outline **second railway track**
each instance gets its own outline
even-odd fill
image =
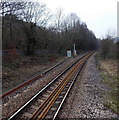
[[[40,74],[23,83],[14,88],[3,94],[2,93],[2,97],[1,95],[0,98],[4,98],[19,90],[33,82],[38,79],[42,77],[46,74],[52,70],[66,61],[68,59],[66,59],[64,60],[50,68],[46,70]]]
[[[81,69],[85,62],[92,54],[93,53],[88,53],[90,54],[85,55],[79,60],[78,60],[66,70],[61,73],[46,86],[40,91],[32,97],[29,101],[16,111],[13,115],[9,117],[9,120],[16,119],[35,119],[40,120],[44,118],[46,118],[55,119],[66,97],[70,89],[77,77]]]

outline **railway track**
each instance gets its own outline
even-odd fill
[[[27,81],[14,88],[3,94],[2,93],[2,97],[1,95],[0,98],[4,98],[19,90],[28,85],[34,81],[42,77],[46,74],[52,70],[66,61],[68,59],[66,59],[64,60],[50,68],[38,75],[39,76],[34,77]]]
[[[86,61],[93,53],[88,53],[78,60],[73,64],[66,69],[66,70],[61,73],[46,86],[40,91],[36,94],[25,104],[20,108],[11,116],[10,116],[8,120],[12,120],[17,119],[17,120],[22,119],[35,119],[40,120],[45,118],[46,119],[54,119],[56,118],[61,107],[72,86],[84,65]]]

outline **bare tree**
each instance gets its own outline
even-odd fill
[[[13,1],[9,2],[7,0],[5,1],[0,3],[0,14],[2,17],[2,29],[3,37],[5,36],[4,32],[5,33],[7,28],[9,28],[7,31],[9,31],[9,35],[8,36],[10,37],[6,40],[10,43],[13,43],[13,37],[14,31],[13,33],[14,29],[13,31],[14,27],[13,29],[13,23],[15,23],[17,19],[13,19],[17,16],[16,15],[20,13],[19,11],[22,9],[24,9],[24,2],[11,2]],[[7,22],[5,22],[6,20],[7,17]],[[10,48],[8,47],[7,47],[8,49]],[[7,23],[7,27],[6,26]]]
[[[52,24],[53,22],[53,27],[59,32],[61,32],[62,22],[63,24],[64,16],[65,16],[62,9],[60,8],[61,9],[56,9],[56,13],[55,11],[54,16],[52,22],[53,20]]]
[[[49,18],[50,20],[51,14],[50,16],[50,11],[47,9],[45,4],[43,4],[36,2],[26,2],[25,7],[26,8],[21,10],[22,15],[20,15],[20,20],[21,18],[24,22],[24,31],[27,37],[26,44],[27,45],[26,49],[27,47],[26,51],[27,55],[29,55],[33,54],[33,52],[35,48],[37,41],[37,37],[38,35],[36,31],[38,28],[38,26],[43,27],[45,27],[47,25]]]
[[[80,21],[79,17],[74,13],[72,13],[70,14],[68,20],[69,18],[69,26],[72,27],[76,27],[77,20],[78,21]]]
[[[117,42],[114,41],[115,35],[115,31],[111,29],[108,29],[107,34],[106,32],[105,38],[102,39],[101,44],[101,53],[104,58],[109,57],[117,57],[117,51],[118,53],[117,48]]]
[[[40,26],[45,26],[50,18],[51,17],[50,12],[51,11],[47,9],[45,4],[44,4],[37,2],[26,2],[25,5],[25,9],[22,9],[21,13],[23,14],[19,16],[23,21],[30,23],[34,23]]]
[[[18,11],[24,8],[25,6],[24,7],[24,2],[0,2],[0,15],[1,13],[3,17],[4,15],[9,14],[14,14]]]

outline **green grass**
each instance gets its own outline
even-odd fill
[[[108,100],[107,101],[104,105],[108,108],[112,109],[115,113],[119,114],[119,103],[118,99],[119,101],[119,96],[117,94],[118,91],[113,92],[115,91],[111,92],[113,91],[109,92],[108,99],[107,97]]]
[[[107,100],[105,104],[105,106],[106,106],[111,109],[115,112],[119,114],[119,77],[117,82],[117,78],[115,77],[110,76],[107,74],[101,72],[101,75],[103,79],[102,83],[105,84],[106,84],[110,87],[110,91],[107,92],[108,96],[107,95]]]
[[[105,60],[99,55],[98,55],[94,58],[96,59],[97,67],[98,68],[100,72],[100,76],[101,76],[103,80],[102,79],[102,83],[108,85],[109,89],[109,90],[106,94],[102,94],[105,95],[102,97],[106,98],[106,102],[104,104],[106,107],[112,110],[116,113],[119,114],[119,76],[115,75],[113,76],[109,74],[106,70],[102,68],[100,63],[101,63],[102,60]],[[113,60],[111,59],[107,58],[110,60]]]

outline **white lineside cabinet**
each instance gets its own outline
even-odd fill
[[[69,49],[67,52],[67,57],[71,57],[71,51]]]

